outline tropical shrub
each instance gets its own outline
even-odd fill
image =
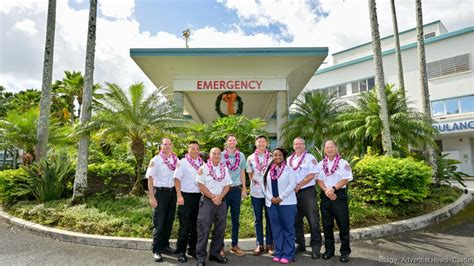
[[[459,182],[462,186],[466,187],[463,177],[468,177],[468,175],[464,173],[457,170],[457,165],[461,163],[460,161],[454,159],[446,158],[449,154],[437,155],[436,160],[437,167],[437,171],[435,175],[435,180],[438,187],[443,181],[450,184],[449,179],[455,180],[455,181]]]
[[[114,194],[125,194],[129,192],[134,183],[134,179],[135,173],[134,167],[128,163],[115,160],[108,160],[101,163],[97,163],[89,164],[88,169],[88,188],[87,190],[88,194],[103,193],[107,193],[114,192]]]
[[[404,203],[420,202],[429,195],[429,186],[431,182],[432,171],[429,166],[412,158],[404,158],[400,159],[391,157],[370,155],[367,155],[359,161],[354,168],[353,172],[355,179],[351,186],[352,191],[357,200],[369,203],[380,203],[386,205],[397,205]]]
[[[21,168],[20,169],[0,171],[0,203],[4,204],[8,204],[23,199],[27,193],[22,193],[18,189],[21,185],[26,183],[23,181],[27,174],[25,170]]]
[[[26,195],[30,194],[34,196],[38,201],[43,202],[59,199],[64,196],[66,196],[66,193],[72,189],[71,183],[73,179],[75,171],[75,167],[66,156],[55,156],[53,155],[46,159],[34,163],[29,166],[23,166],[23,168],[26,172],[26,176],[19,178],[25,183],[20,185],[19,192]]]

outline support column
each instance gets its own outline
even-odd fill
[[[180,116],[183,116],[184,106],[184,93],[179,91],[174,91],[173,96],[174,98],[174,102],[177,114]]]
[[[283,145],[282,134],[282,127],[287,121],[287,117],[285,116],[287,113],[289,109],[288,98],[288,91],[286,90],[284,91],[278,91],[276,96],[276,117],[277,133],[277,137],[278,145]]]

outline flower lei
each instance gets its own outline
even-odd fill
[[[259,159],[259,155],[257,149],[254,154],[255,161],[256,165],[256,169],[260,172],[263,173],[268,165],[268,163],[270,156],[270,154],[268,150],[265,150],[264,156],[265,158],[262,165],[261,163],[260,165]]]
[[[270,168],[270,176],[272,180],[277,180],[282,174],[286,166],[286,162],[284,160],[278,168],[277,169],[276,163],[272,163],[271,167]]]
[[[333,174],[338,170],[339,166],[339,162],[341,158],[341,157],[338,153],[335,158],[332,166],[330,170],[328,168],[328,160],[329,162],[328,156],[325,156],[323,160],[323,169],[326,176],[329,176]]]
[[[299,168],[303,161],[307,153],[305,150],[303,154],[302,155],[302,156],[299,161],[296,167],[292,167],[293,163],[292,162],[296,154],[296,152],[291,155],[289,161],[290,168],[291,166],[295,171]]]
[[[233,166],[231,163],[229,159],[229,154],[228,156],[227,148],[224,153],[224,156],[226,165],[230,171],[235,171],[240,165],[240,153],[238,149],[236,149],[235,155],[236,159]]]
[[[218,182],[222,181],[225,177],[225,168],[224,164],[220,163],[219,162],[220,174],[219,178],[214,172],[214,169],[211,160],[208,160],[207,163],[207,165],[209,169],[209,173],[213,178],[215,180]]]
[[[198,160],[198,164],[195,163],[195,162],[189,154],[186,154],[185,157],[189,163],[194,169],[198,170],[200,166],[204,163],[201,157],[199,155],[197,159]]]
[[[174,171],[176,168],[177,163],[178,159],[176,155],[173,153],[171,153],[171,156],[173,161],[174,162],[170,163],[168,157],[166,157],[164,156],[162,151],[159,152],[161,153],[159,153],[163,161],[167,166],[170,170]]]

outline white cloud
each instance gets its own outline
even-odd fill
[[[99,6],[99,10],[101,11],[104,16],[113,17],[113,18],[122,19],[130,17],[133,14],[135,6],[135,0],[101,0],[99,1],[98,2]]]
[[[38,31],[36,28],[36,24],[33,20],[29,19],[24,19],[24,20],[17,22],[13,27],[18,30],[23,32],[29,35],[35,35],[39,32]]]

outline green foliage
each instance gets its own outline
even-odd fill
[[[213,147],[223,148],[228,134],[233,134],[237,136],[239,150],[247,156],[254,152],[255,137],[264,133],[265,121],[259,118],[250,119],[244,116],[240,116],[232,115],[232,116],[217,118],[211,125],[201,124],[196,124],[191,127],[188,132],[184,133],[182,138],[179,134],[175,139],[175,147],[177,147],[180,155],[186,153],[187,149],[187,145],[190,140],[197,140],[201,146],[201,150],[208,152]]]
[[[32,194],[38,201],[43,202],[59,199],[66,194],[68,185],[72,180],[75,170],[75,166],[70,162],[66,156],[57,156],[53,155],[48,158],[43,160],[38,163],[34,163],[29,166],[23,166],[24,171],[28,174],[20,179],[25,183],[20,186],[19,191],[24,194]],[[69,184],[69,189],[73,188]]]
[[[109,185],[111,181],[113,176],[122,175],[133,177],[135,173],[133,167],[129,164],[125,162],[122,162],[114,160],[108,160],[102,163],[93,163],[88,165],[88,175],[98,177],[104,180],[104,185]]]
[[[327,92],[319,91],[315,91],[317,92],[305,94],[304,100],[297,99],[294,103],[295,107],[286,124],[284,124],[282,132],[284,140],[284,145],[287,149],[292,147],[293,138],[301,137],[306,140],[306,145],[309,147],[314,145],[317,148],[322,148],[323,142],[327,139],[332,138],[336,134],[335,127],[336,118],[344,105],[340,102],[336,102],[336,99]]]
[[[356,200],[369,203],[380,203],[386,205],[398,205],[402,203],[409,203],[420,202],[428,196],[432,172],[429,166],[421,162],[416,161],[412,158],[406,158],[400,159],[383,156],[366,155],[363,159],[359,161],[353,170],[355,180],[351,186]]]
[[[457,167],[461,162],[455,159],[445,158],[450,154],[446,154],[442,155],[437,155],[436,160],[437,167],[437,171],[435,175],[436,184],[440,186],[440,183],[444,181],[444,182],[449,183],[449,179],[455,180],[465,187],[464,181],[463,177],[468,177],[468,175],[462,172],[457,171]]]
[[[150,238],[152,234],[152,213],[147,196],[136,197],[134,196],[116,197],[93,196],[87,198],[85,204],[72,206],[70,200],[62,199],[43,203],[20,201],[5,208],[9,213],[18,217],[41,224],[78,232],[101,235]],[[429,195],[423,202],[415,204],[385,205],[373,204],[357,201],[357,197],[353,196],[349,202],[351,227],[356,228],[392,222],[409,218],[436,210],[456,200],[463,193],[460,189],[443,185],[439,187],[429,186]],[[253,210],[250,203],[250,197],[242,201],[240,219],[240,229],[239,238],[255,237]],[[171,238],[176,239],[179,226],[177,217],[174,222]],[[228,219],[225,238],[230,238],[231,232],[231,223]],[[348,191],[352,194],[352,188]]]
[[[337,124],[338,132],[335,136],[340,148],[349,150],[358,155],[364,154],[368,147],[372,147],[375,151],[382,151],[381,133],[383,126],[379,115],[380,109],[376,90],[372,90],[368,92],[361,94],[355,102],[356,106],[345,109],[343,113],[339,115]],[[436,133],[431,125],[431,121],[422,113],[413,108],[409,107],[411,102],[405,104],[405,100],[400,91],[393,88],[393,84],[388,84],[385,88],[388,110],[390,131],[392,136],[392,143],[394,151],[406,155],[408,152],[408,145],[415,147],[421,147],[422,145],[433,141],[433,137]]]
[[[22,193],[18,189],[22,184],[26,183],[23,181],[27,174],[24,169],[20,168],[20,169],[0,171],[0,203],[4,204],[8,204],[25,198],[26,193]]]

